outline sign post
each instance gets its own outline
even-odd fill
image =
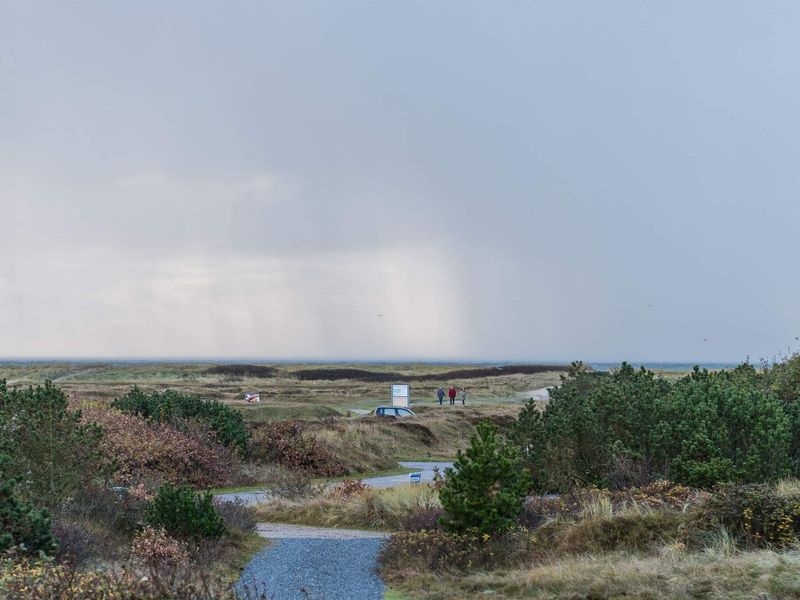
[[[391,394],[392,392],[392,406],[408,407],[409,403],[409,386],[406,384],[400,384],[398,385],[392,385]]]
[[[409,476],[409,482],[412,484],[417,484],[421,483],[422,472],[416,472],[414,473],[410,473]]]

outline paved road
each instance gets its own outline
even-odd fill
[[[243,571],[237,587],[242,598],[254,598],[262,592],[271,600],[381,600],[386,588],[377,575],[377,557],[385,534],[365,531],[329,529],[293,525],[271,524],[261,524],[258,530],[260,534],[273,540],[271,544],[255,556]]]
[[[541,400],[539,401],[549,400],[549,388],[540,388],[538,389],[530,390],[524,393],[525,398],[532,398],[535,400]]]
[[[411,469],[422,474],[421,478],[423,482],[429,482],[434,480],[434,469],[438,468],[443,475],[446,468],[454,466],[452,462],[417,462],[401,461],[399,464],[403,467]],[[409,483],[409,474],[369,478],[361,480],[366,484],[374,488],[381,489],[395,487]]]
[[[240,501],[249,506],[266,502],[271,498],[272,494],[267,491],[245,491],[241,492],[238,492],[215,494],[214,497],[218,502],[233,502]]]
[[[270,492],[264,490],[237,492],[218,494],[214,496],[218,502],[233,502],[238,500],[248,505],[253,505],[270,501],[271,496]],[[452,462],[411,462],[406,461],[398,463],[403,467],[410,468],[422,473],[422,482],[434,481],[434,468],[438,467],[443,474],[445,468],[452,467]],[[366,484],[374,488],[381,489],[398,486],[409,483],[409,474],[369,478],[361,480]]]

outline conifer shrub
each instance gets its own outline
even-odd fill
[[[248,434],[242,414],[235,409],[215,400],[204,400],[196,396],[184,394],[173,390],[147,392],[135,387],[129,393],[111,402],[113,407],[125,412],[158,422],[164,422],[181,429],[187,419],[195,420],[205,424],[214,432],[219,442],[234,449],[242,456],[247,452]]]
[[[519,453],[513,445],[504,443],[498,439],[496,426],[487,421],[479,423],[466,451],[459,450],[453,468],[446,470],[444,483],[439,492],[439,497],[445,513],[440,520],[446,531],[461,533],[473,531],[488,534],[500,533],[515,527],[531,484],[529,474],[520,466]]]
[[[51,520],[47,509],[37,509],[32,505],[17,498],[14,493],[14,485],[17,480],[6,477],[5,469],[6,457],[0,455],[0,552],[15,548],[19,553],[36,555],[40,552],[48,554],[55,550],[56,545],[52,533]]]
[[[225,531],[225,525],[213,502],[213,495],[209,492],[196,492],[187,486],[176,486],[166,482],[159,489],[156,495],[146,508],[146,522],[154,528],[162,528],[171,536],[184,539],[189,538],[219,538]]]
[[[84,422],[80,411],[70,409],[66,395],[49,381],[43,386],[8,389],[4,380],[0,380],[0,451],[7,455],[6,471],[10,477],[20,477],[16,490],[21,498],[53,509],[80,489],[109,474],[110,468],[104,462],[100,446],[103,436],[101,428],[94,422]]]
[[[590,372],[576,363],[558,388],[552,389],[549,402],[543,411],[533,402],[527,404],[509,433],[522,452],[534,481],[534,489],[541,492],[568,491],[576,485],[621,489],[667,479],[693,487],[709,488],[724,482],[746,483],[776,480],[791,474],[795,452],[793,444],[800,444],[800,409],[796,418],[752,366],[746,364],[729,371],[711,372],[697,368],[690,374],[673,383],[655,375],[644,368],[636,369],[625,363],[611,374]]]
[[[653,452],[660,471],[667,472],[672,480],[692,486],[709,488],[718,483],[734,482],[745,483],[772,481],[788,476],[791,471],[790,447],[792,436],[790,419],[780,401],[771,391],[763,389],[752,366],[744,365],[732,371],[710,372],[696,368],[691,374],[674,383],[658,407],[658,423],[651,435]]]

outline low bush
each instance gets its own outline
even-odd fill
[[[166,483],[159,488],[158,492],[146,508],[146,517],[147,523],[156,528],[162,528],[171,535],[180,538],[215,538],[221,536],[225,530],[225,525],[214,504],[212,495],[208,492],[197,492],[186,486],[176,486]]]
[[[432,530],[441,529],[440,521],[445,511],[440,507],[421,507],[412,510],[400,519],[399,524],[401,530],[414,532],[415,531]]]
[[[398,570],[442,571],[490,570],[498,568],[507,568],[527,562],[531,557],[535,546],[534,541],[525,529],[512,529],[503,534],[495,535],[473,533],[467,534],[450,533],[440,530],[396,533],[387,541],[382,550],[379,559],[382,569],[387,572]]]
[[[367,492],[370,488],[366,484],[359,480],[345,480],[332,488],[329,493],[330,496],[344,499]]]
[[[237,499],[236,501],[230,502],[221,502],[216,504],[217,510],[228,529],[235,529],[246,534],[255,531],[257,523],[251,511],[245,503],[241,500]]]
[[[591,488],[574,488],[570,492],[556,496],[533,496],[526,503],[526,512],[548,518],[575,518],[598,511],[610,515],[632,509],[672,509],[681,510],[701,504],[710,494],[705,491],[691,488],[665,480],[660,480],[641,487],[614,491],[605,489]],[[606,506],[601,510],[600,505]]]
[[[175,568],[188,563],[189,559],[189,553],[184,543],[168,535],[163,528],[158,529],[147,525],[134,537],[131,549],[131,559],[151,570],[162,570],[166,568]]]
[[[105,544],[98,543],[98,537],[95,532],[90,530],[90,524],[83,521],[63,519],[55,519],[52,526],[53,535],[58,542],[53,556],[60,562],[74,566],[78,566],[100,557],[109,558],[113,555],[104,548]]]
[[[687,517],[681,512],[670,510],[631,512],[601,517],[585,518],[575,521],[557,521],[540,526],[533,534],[542,555],[554,557],[560,556],[618,551],[641,552],[651,552],[667,544],[685,541],[687,533]]]
[[[100,423],[103,428],[105,435],[101,444],[105,461],[116,466],[115,481],[123,485],[129,485],[146,480],[189,484],[196,487],[214,487],[229,484],[238,469],[238,459],[232,450],[212,440],[205,443],[183,431],[177,429],[166,423],[156,423],[113,409],[92,409],[84,411],[84,417]]]
[[[55,514],[58,522],[74,522],[93,523],[97,528],[104,529],[115,534],[132,535],[138,528],[144,517],[146,505],[150,498],[142,486],[133,487],[126,490],[114,490],[104,485],[91,485],[79,491],[65,503],[61,505]]]
[[[139,568],[128,565],[118,569],[99,571],[77,570],[65,565],[45,560],[7,559],[0,562],[0,591],[4,600],[108,600],[112,599],[159,600],[171,599],[192,600],[243,600],[228,584],[214,578],[192,566],[183,566],[174,568],[148,569],[145,575]],[[254,591],[244,598],[266,598],[266,595]]]
[[[779,494],[772,485],[761,484],[752,484],[741,486],[727,485],[718,487],[713,494],[703,505],[697,515],[695,525],[701,529],[712,530],[722,526],[735,537],[736,542],[750,548],[767,547],[786,548],[796,544],[800,530],[800,497]]]
[[[223,445],[233,448],[242,456],[247,452],[248,434],[242,414],[237,410],[215,400],[204,400],[195,396],[183,394],[173,390],[147,392],[135,387],[129,393],[113,401],[111,406],[124,412],[159,422],[163,422],[180,428],[187,419],[199,421],[209,427]]]
[[[217,365],[207,368],[203,374],[216,375],[233,376],[237,377],[270,378],[274,377],[278,370],[274,367],[259,365],[237,364],[231,365]]]
[[[305,425],[300,421],[277,421],[260,424],[253,428],[249,454],[253,459],[280,464],[290,469],[324,477],[334,477],[346,474],[346,470],[340,459],[315,438],[305,432]]]
[[[547,518],[539,505],[535,502],[526,502],[522,512],[518,518],[518,523],[520,527],[531,530],[537,528],[547,520]]]

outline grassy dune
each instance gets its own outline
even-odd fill
[[[83,399],[109,400],[121,395],[135,385],[144,388],[162,389],[171,388],[209,398],[240,405],[247,418],[258,421],[270,418],[318,418],[355,409],[369,410],[390,400],[389,384],[385,382],[372,382],[355,379],[301,379],[299,374],[310,369],[341,370],[349,365],[301,364],[287,364],[271,365],[275,372],[269,377],[256,377],[237,369],[229,373],[221,372],[210,364],[139,364],[93,364],[55,363],[0,364],[0,379],[6,378],[11,386],[41,383],[46,379],[52,379],[64,390]],[[431,378],[427,381],[411,381],[411,401],[417,404],[434,403],[436,389],[441,385],[465,387],[469,390],[469,402],[474,405],[514,403],[524,401],[527,391],[558,384],[560,371],[480,377],[468,376],[475,367],[464,365],[397,364],[360,364],[351,366],[363,371],[379,373],[398,373],[400,383],[405,378]],[[244,406],[242,399],[244,391],[261,391],[262,403],[257,406]],[[457,377],[459,371],[465,372],[465,377]],[[437,374],[448,374],[439,379]]]
[[[405,485],[389,489],[369,490],[343,498],[331,493],[324,494],[310,499],[284,500],[259,505],[253,509],[259,521],[303,524],[325,527],[334,527],[393,531],[401,528],[406,517],[415,512],[440,508],[438,493],[429,485]]]
[[[689,598],[702,598],[711,600],[800,598],[800,553],[794,551],[779,553],[768,551],[735,553],[723,547],[699,553],[688,553],[665,547],[658,556],[646,556],[624,553],[614,553],[596,556],[582,556],[520,569],[501,571],[438,575],[417,573],[403,579],[402,597],[429,600],[456,600],[478,598],[510,598],[544,600],[571,600],[584,599],[601,600],[618,598],[648,600],[683,600]]]

